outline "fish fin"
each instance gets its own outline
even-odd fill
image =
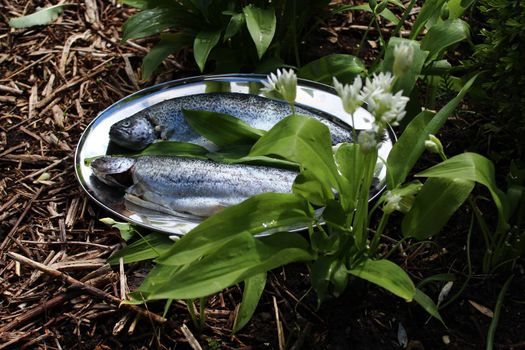
[[[154,211],[171,215],[179,217],[184,218],[195,220],[202,220],[202,218],[194,215],[185,213],[179,212],[158,204],[143,199],[132,193],[126,193],[123,198],[128,202],[136,206]],[[137,211],[136,208],[131,207],[130,210]]]

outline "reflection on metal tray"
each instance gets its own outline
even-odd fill
[[[102,155],[118,153],[118,149],[109,141],[109,130],[111,125],[140,111],[163,101],[191,96],[198,97],[213,93],[255,95],[276,103],[266,97],[261,91],[266,75],[238,74],[236,75],[204,76],[179,80],[160,84],[137,92],[116,102],[101,113],[91,122],[82,135],[76,150],[75,167],[77,177],[82,187],[95,202],[117,217],[146,228],[174,235],[181,235],[186,233],[200,222],[184,217],[179,217],[153,211],[129,204],[123,197],[123,192],[99,182],[93,175],[85,160]],[[328,119],[343,127],[351,129],[353,120],[343,109],[341,101],[332,88],[325,85],[298,79],[296,106],[323,119]],[[386,168],[379,162],[375,174],[374,188],[371,193],[371,199],[378,195],[385,186]],[[354,115],[355,129],[364,130],[371,128],[371,115],[361,107]],[[379,158],[386,159],[392,147],[395,136],[390,130],[379,150]],[[246,109],[255,108],[247,104]]]

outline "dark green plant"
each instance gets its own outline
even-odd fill
[[[141,11],[128,19],[123,26],[123,40],[152,36],[160,33],[160,40],[145,57],[143,63],[143,78],[148,78],[163,60],[169,55],[185,48],[192,47],[195,60],[200,70],[204,71],[206,63],[212,59],[215,63],[215,72],[236,72],[244,70],[253,70],[257,67],[260,72],[268,72],[287,62],[299,65],[299,44],[306,32],[315,28],[315,19],[328,4],[330,0],[279,0],[275,1],[263,0],[240,1],[224,0],[206,0],[202,1],[192,0],[166,1],[144,0],[124,0],[125,4],[141,9]]]
[[[525,2],[518,0],[479,0],[477,6],[482,27],[476,39],[482,38],[482,42],[474,47],[473,59],[466,64],[473,70],[484,72],[479,83],[485,93],[486,108],[498,113],[498,119],[495,123],[501,126],[509,126],[506,130],[516,137],[521,136],[525,130],[525,125],[523,107],[525,103],[525,48],[523,44],[525,40]],[[525,145],[522,139],[521,144],[521,150],[525,149]]]
[[[474,47],[474,61],[476,69],[486,71],[481,84],[488,90],[487,94],[498,106],[499,111],[510,115],[523,116],[522,107],[525,103],[525,56],[525,48],[522,44],[525,40],[525,3],[520,0],[479,0],[477,8],[483,22],[483,26],[479,33],[484,41]]]

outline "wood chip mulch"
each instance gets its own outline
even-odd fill
[[[148,41],[121,43],[120,27],[133,10],[124,7],[116,1],[77,0],[53,24],[25,29],[11,29],[7,24],[10,18],[28,14],[52,4],[40,1],[2,0],[0,5],[0,193],[0,349],[22,349],[31,348],[60,349],[171,348],[176,344],[181,348],[196,348],[200,344],[191,344],[191,331],[185,325],[188,320],[186,307],[181,301],[170,308],[181,315],[177,321],[169,320],[167,330],[162,336],[159,329],[167,320],[162,315],[162,309],[151,311],[143,306],[119,305],[129,288],[127,280],[139,279],[144,276],[144,271],[125,271],[124,266],[110,267],[105,261],[110,254],[122,247],[120,234],[97,221],[108,215],[90,202],[79,186],[74,174],[74,151],[81,133],[98,113],[119,99],[141,88],[140,65],[142,57],[148,52]],[[216,319],[217,328],[224,327],[231,318],[232,310],[210,310],[210,320]],[[170,61],[164,77],[181,76],[189,72],[179,72],[180,63]],[[210,306],[222,303],[218,299],[209,301]],[[244,344],[239,340],[232,340],[238,347]]]

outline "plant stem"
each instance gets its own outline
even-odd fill
[[[300,67],[300,60],[298,44],[297,39],[297,33],[296,16],[297,18],[296,11],[297,1],[293,0],[292,5],[292,20],[291,24],[292,26],[291,31],[292,29],[292,37],[295,59],[297,67]]]
[[[498,295],[496,304],[493,317],[488,330],[487,339],[486,350],[492,350],[494,345],[494,339],[496,330],[499,320],[501,314],[501,310],[503,303],[504,298],[507,291],[514,276],[515,275],[511,275],[507,280],[503,286],[499,294]]]
[[[194,310],[194,300],[192,299],[187,299],[186,301],[185,299],[187,309],[189,313],[193,324],[195,328],[195,329],[199,329],[199,324],[197,321],[196,316]]]
[[[471,240],[472,234],[474,230],[474,214],[472,214],[471,221],[467,237],[467,241],[466,248],[467,258],[468,274],[466,279],[457,293],[448,300],[441,305],[439,309],[443,309],[457,299],[463,292],[467,286],[471,279],[473,274],[472,268],[471,253],[470,255],[471,249]]]
[[[366,38],[372,25],[375,18],[375,15],[373,15],[373,17],[369,23],[365,32],[360,42],[358,51],[357,51],[356,55],[358,58],[360,54]]]
[[[391,214],[383,213],[378,228],[375,233],[370,245],[370,254],[371,256],[375,255],[375,252],[379,244],[380,238],[383,233],[384,229],[385,229],[388,222],[388,219],[390,215]]]
[[[206,317],[205,312],[206,299],[205,297],[201,297],[199,300],[199,331],[201,334],[204,328],[205,322]]]

